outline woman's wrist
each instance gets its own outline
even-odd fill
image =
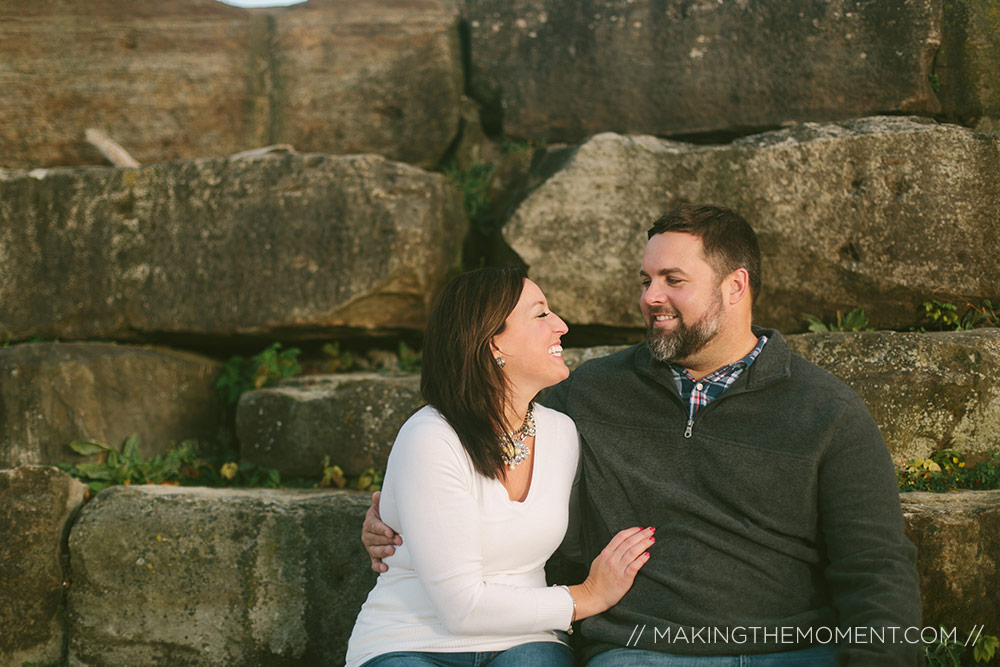
[[[594,593],[591,586],[586,581],[581,584],[566,587],[574,601],[574,621],[581,620],[605,611],[609,607],[602,606],[598,597]]]

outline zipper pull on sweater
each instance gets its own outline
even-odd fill
[[[694,419],[689,419],[687,423],[686,429],[684,433],[684,438],[692,438],[692,430],[694,422]]]

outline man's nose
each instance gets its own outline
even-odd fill
[[[659,305],[666,302],[666,291],[664,288],[654,283],[645,288],[641,296],[641,301],[648,304],[654,304]]]

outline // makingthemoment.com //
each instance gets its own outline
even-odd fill
[[[824,626],[807,628],[793,627],[738,626],[728,627],[705,626],[699,627],[668,627],[663,629],[638,623],[626,643],[626,647],[638,647],[642,640],[646,643],[687,644],[802,644],[807,645],[842,644],[918,644],[944,642],[959,642],[957,628],[909,627],[890,626],[877,628],[864,626],[841,628],[832,628]],[[964,642],[966,646],[974,645],[985,627],[977,624]]]

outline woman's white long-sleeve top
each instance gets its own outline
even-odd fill
[[[381,519],[403,536],[403,545],[385,561],[389,571],[382,573],[361,610],[348,645],[347,667],[354,667],[375,656],[394,651],[434,651],[438,652],[499,651],[530,641],[559,641],[553,630],[569,627],[573,600],[566,589],[546,586],[543,564],[561,543],[567,528],[569,498],[580,452],[575,424],[566,415],[535,404],[536,431],[533,468],[529,493],[522,503],[510,500],[501,482],[478,475],[452,427],[432,406],[422,408],[403,425],[390,453],[380,503]]]

